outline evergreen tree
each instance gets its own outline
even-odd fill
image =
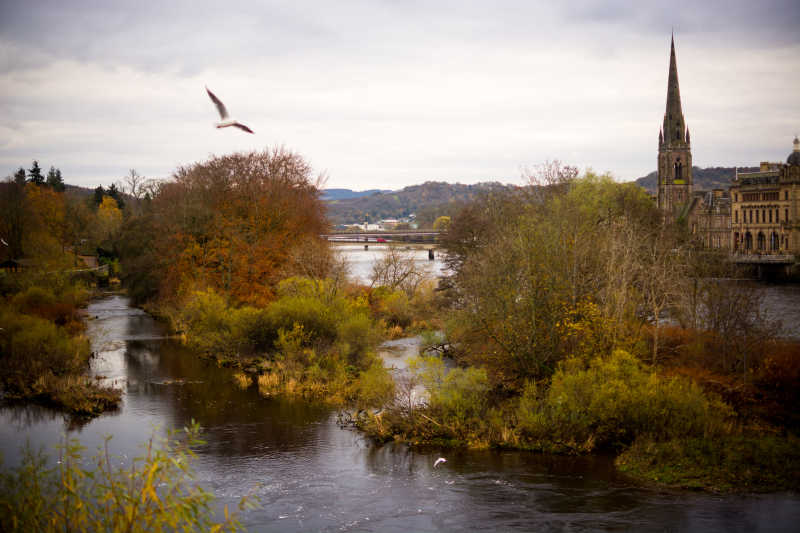
[[[117,205],[118,205],[119,209],[124,209],[125,204],[121,193],[113,182],[108,189],[107,194],[116,201]]]
[[[94,202],[96,206],[98,206],[102,204],[103,198],[105,196],[105,192],[102,186],[98,186],[94,191]]]
[[[29,182],[31,182],[37,185],[42,185],[45,183],[45,179],[39,166],[38,161],[34,160],[32,166],[28,171]]]
[[[61,192],[65,191],[65,184],[60,169],[56,169],[56,176],[57,184],[58,184],[56,188],[57,191]]]
[[[66,189],[62,178],[60,169],[56,169],[55,167],[51,166],[47,177],[46,184],[54,190],[58,192],[62,192]]]
[[[14,175],[14,180],[17,185],[23,186],[26,182],[26,172],[24,168],[20,167]]]

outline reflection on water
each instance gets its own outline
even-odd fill
[[[367,251],[362,244],[336,244],[332,247],[347,260],[350,270],[350,277],[355,281],[369,284],[373,265],[378,260],[383,257],[388,247],[386,244],[369,243]],[[435,278],[440,277],[445,269],[443,262],[442,252],[430,245],[399,245],[405,251],[413,257],[416,267],[426,272],[426,277]],[[429,252],[432,248],[434,252],[434,261],[429,260]]]
[[[769,320],[780,321],[782,326],[782,335],[793,339],[800,340],[800,285],[794,284],[768,284],[748,282],[753,286],[763,295],[762,308],[765,318]]]
[[[196,419],[204,426],[206,444],[198,449],[197,481],[218,495],[218,505],[233,505],[245,494],[257,494],[262,505],[244,516],[244,523],[253,531],[499,531],[626,530],[649,531],[792,531],[800,521],[800,499],[797,495],[725,496],[649,490],[637,487],[615,472],[610,457],[556,457],[516,452],[448,450],[437,449],[415,450],[396,444],[375,447],[353,431],[338,428],[332,410],[303,402],[260,398],[255,389],[242,391],[231,384],[231,371],[206,364],[165,336],[161,327],[148,316],[128,306],[126,298],[112,296],[91,304],[89,331],[97,355],[92,371],[126,387],[121,410],[97,418],[80,428],[69,430],[69,437],[78,437],[91,452],[103,442],[104,435],[114,435],[110,448],[126,461],[142,452],[139,446],[154,430],[181,427]],[[0,410],[0,444],[6,467],[20,463],[19,451],[25,441],[51,449],[68,429],[63,417],[40,407],[7,407]],[[442,455],[448,462],[434,470],[433,461]]]

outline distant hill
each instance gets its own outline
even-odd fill
[[[716,188],[727,189],[729,186],[735,174],[735,167],[713,167],[705,168],[693,167],[694,190],[711,190]],[[651,193],[655,195],[657,187],[657,172],[653,171],[647,175],[634,181]],[[759,167],[739,167],[739,172],[750,172],[757,171]]]
[[[339,200],[369,196],[376,193],[380,193],[391,192],[391,190],[372,189],[363,191],[354,191],[350,189],[324,189],[322,192],[322,201],[335,200]]]
[[[507,190],[514,187],[496,182],[488,182],[471,185],[455,184],[440,182],[427,182],[420,185],[409,186],[401,190],[378,192],[365,196],[329,200],[325,202],[330,220],[335,224],[344,224],[361,223],[365,221],[376,222],[381,219],[400,218],[415,214],[420,227],[429,227],[437,216],[451,215],[461,204],[471,200],[483,193],[491,191]]]

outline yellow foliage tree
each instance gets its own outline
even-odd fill
[[[98,236],[103,240],[110,238],[119,230],[122,224],[122,212],[119,208],[117,202],[109,196],[104,196],[102,202],[98,208],[97,215],[97,228]]]

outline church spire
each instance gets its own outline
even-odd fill
[[[671,39],[671,44],[670,61],[668,79],[668,89],[665,115],[664,120],[663,129],[665,140],[668,144],[672,145],[685,142],[685,128],[681,102],[676,60],[674,36]]]
[[[692,161],[689,132],[683,116],[678,78],[674,38],[674,33],[671,40],[666,108],[662,128],[659,134],[658,169],[658,205],[669,217],[673,217],[688,205],[691,200],[693,189]]]

